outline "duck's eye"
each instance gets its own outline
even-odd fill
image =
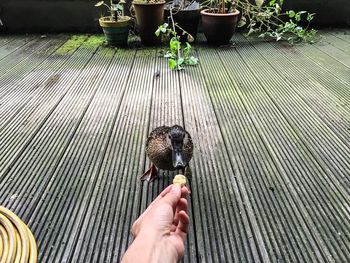
[[[171,135],[167,136],[170,138],[168,139],[172,139]]]

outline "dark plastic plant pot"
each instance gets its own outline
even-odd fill
[[[237,9],[236,12],[220,14],[221,13],[213,13],[209,12],[209,8],[201,11],[202,21],[202,28],[208,43],[214,45],[224,45],[229,44],[234,32],[237,25],[240,12]]]
[[[132,24],[132,18],[127,16],[119,16],[117,21],[113,21],[112,22],[111,17],[103,17],[99,19],[99,23],[102,28],[106,38],[108,45],[117,46],[126,46],[128,41],[129,30]]]
[[[155,35],[155,32],[158,28],[163,22],[164,12],[165,0],[164,2],[154,3],[149,3],[133,2],[135,12],[137,27],[139,31],[141,39],[142,44],[148,46],[157,45],[161,45],[161,39]]]
[[[174,20],[179,26],[190,34],[191,34],[194,39],[196,39],[198,28],[199,23],[201,15],[200,16],[201,8],[197,8],[199,9],[189,10],[173,10],[173,16]],[[180,37],[180,41],[183,42],[189,41],[187,39],[187,33],[186,35],[182,35],[182,31],[178,28],[176,28],[176,32]],[[171,22],[170,18],[169,21],[168,21],[168,17],[170,17],[170,9],[166,7],[165,8],[165,21],[166,21],[170,23]]]

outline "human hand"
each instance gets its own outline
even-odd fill
[[[185,247],[184,244],[187,234],[189,222],[189,218],[187,213],[188,205],[186,198],[189,192],[187,188],[176,185],[170,185],[152,202],[141,216],[133,224],[131,232],[135,239],[133,243],[123,257],[123,262],[142,262],[158,262],[158,260],[164,262],[165,259],[169,259],[169,262],[176,262],[183,256]],[[137,259],[134,255],[134,250],[142,255],[142,259]],[[151,250],[149,261],[145,258],[148,251],[144,250]],[[143,250],[144,253],[140,253],[140,249]]]

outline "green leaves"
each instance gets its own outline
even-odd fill
[[[162,33],[166,33],[168,29],[168,25],[169,24],[165,23],[161,26],[160,25],[160,30]]]
[[[191,43],[194,42],[195,39],[194,38],[191,34],[188,34],[187,37],[187,41]]]
[[[237,26],[240,27],[244,27],[242,26],[246,25],[246,17],[244,16],[243,15],[239,21]]]
[[[290,10],[286,12],[288,14],[289,18],[294,18],[297,22],[301,21],[301,15],[306,13],[306,11],[302,11],[296,12],[294,10]]]
[[[274,6],[276,2],[276,0],[270,0],[268,4],[270,6]]]
[[[177,65],[177,61],[171,58],[171,59],[168,60],[168,62],[169,68],[173,70],[176,69]]]
[[[164,25],[159,26],[155,33],[159,37],[163,35],[167,37],[171,37],[169,43],[169,49],[163,57],[168,58],[168,65],[170,69],[175,70],[182,70],[185,66],[190,65],[192,66],[198,64],[198,59],[190,55],[192,47],[187,41],[184,48],[182,44],[181,45],[180,38],[176,32],[174,27],[171,29],[167,23],[162,24]],[[184,31],[183,32],[193,39],[191,35]]]
[[[299,12],[295,14],[294,18],[298,23],[301,19],[301,14],[303,13]]]
[[[183,57],[179,57],[177,63],[180,67],[181,66],[185,63],[185,59]]]
[[[173,58],[169,58],[168,61],[169,68],[173,70],[180,70],[184,69],[184,66],[189,65],[193,66],[198,64],[198,58],[192,57],[194,56],[190,56],[188,57],[179,57],[177,60]]]
[[[250,27],[249,32],[248,30],[247,36],[249,36],[254,33],[255,33],[255,29],[252,27]]]
[[[103,5],[104,5],[104,1],[100,1],[94,5],[96,6],[94,7],[99,7]]]
[[[161,33],[165,34],[169,33],[170,35],[171,31],[168,27],[169,25],[167,23],[163,23],[165,24],[159,26],[157,30],[156,29],[155,34],[158,38],[159,37]]]
[[[190,56],[187,61],[188,66],[189,65],[192,65],[193,66],[198,64],[198,58],[193,57],[195,56]]]
[[[286,12],[288,13],[286,14],[288,14],[290,18],[293,18],[295,15],[295,11],[291,10],[290,10]]]
[[[168,52],[163,56],[166,58],[176,58],[176,56],[172,53],[170,51],[166,51]]]
[[[253,2],[250,0],[240,0],[236,2],[236,6],[241,10],[242,16],[238,23],[238,27],[246,26],[247,30],[246,37],[255,33],[259,34],[259,38],[271,38],[277,41],[287,40],[289,43],[294,44],[300,42],[306,42],[313,43],[316,35],[316,31],[309,28],[310,23],[314,18],[315,14],[304,11],[287,10],[286,12],[282,11],[283,0],[254,0]],[[305,19],[308,24],[304,27],[300,26],[301,23],[305,24]]]
[[[117,5],[118,11],[119,12],[115,12],[112,8],[112,6],[107,5],[104,1],[100,1],[98,2],[93,6],[98,7],[99,7],[103,6],[107,8],[110,14],[112,21],[116,21],[117,20],[116,17],[119,16],[123,9],[123,7],[119,4]]]
[[[173,39],[172,37],[169,43],[170,51],[170,52],[174,53],[178,51],[180,48],[181,44],[179,40],[178,41],[177,37],[173,37]]]
[[[117,3],[117,7],[118,11],[122,12],[123,10],[123,6],[119,3],[118,5]]]
[[[312,13],[313,14],[308,13],[307,16],[307,21],[310,22],[314,19],[314,15],[316,14]]]
[[[159,37],[161,32],[160,28],[159,28],[155,31],[155,35],[158,37]]]
[[[183,53],[185,57],[188,57],[191,51],[192,47],[188,42],[186,42],[186,46],[183,50]]]
[[[259,8],[263,5],[264,1],[265,0],[255,0],[255,2],[258,8]]]

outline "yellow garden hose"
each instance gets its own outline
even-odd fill
[[[25,223],[17,216],[13,212],[2,206],[0,206],[0,263],[37,263],[37,247],[35,239],[32,233]]]

